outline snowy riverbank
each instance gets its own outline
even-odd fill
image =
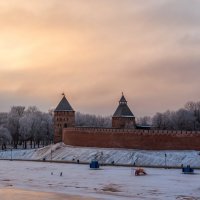
[[[193,167],[200,167],[200,155],[199,151],[146,151],[142,150],[122,149],[117,149],[95,148],[88,148],[67,146],[61,143],[59,143],[54,145],[50,145],[39,149],[21,150],[12,150],[12,159],[39,160],[43,160],[45,157],[45,160],[66,161],[73,162],[77,162],[78,159],[81,162],[88,163],[94,158],[98,159],[100,163],[107,164],[113,164],[111,163],[122,165],[132,165],[135,163],[136,166],[165,166],[165,161],[167,166],[174,167],[179,167],[183,164],[184,165],[190,165]],[[0,159],[11,159],[11,150],[5,151],[0,151]]]

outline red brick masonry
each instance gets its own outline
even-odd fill
[[[88,147],[94,147],[117,148],[127,148],[134,149],[155,150],[200,150],[200,131],[196,132],[188,131],[170,131],[150,130],[116,129],[94,128],[63,128],[62,141],[68,145]]]

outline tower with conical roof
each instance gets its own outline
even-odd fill
[[[54,143],[61,142],[62,140],[62,134],[63,128],[74,127],[75,125],[75,112],[66,98],[64,94],[62,99],[54,111]]]
[[[135,117],[129,108],[127,104],[127,102],[125,98],[123,92],[120,100],[119,103],[119,104],[114,114],[113,113],[112,122],[112,127],[115,128],[135,128],[136,124],[135,121]]]

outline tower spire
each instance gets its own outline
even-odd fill
[[[125,103],[126,105],[127,101],[124,96],[124,93],[122,91],[122,95],[119,101],[120,104]]]
[[[66,98],[64,93],[62,93],[63,97],[59,104],[58,105],[55,110],[55,112],[64,111],[74,111],[70,104]]]

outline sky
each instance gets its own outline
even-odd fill
[[[74,1],[68,0],[0,0],[0,112],[9,111],[12,105],[37,106],[41,111],[46,111],[57,106],[62,97],[63,91],[74,110],[86,113],[105,115],[112,115],[117,107],[120,96],[123,91],[130,107],[136,117],[150,115],[168,110],[174,110],[184,106],[187,101],[200,101],[200,95],[199,89],[200,81],[200,0],[194,0],[113,0],[78,0]]]

